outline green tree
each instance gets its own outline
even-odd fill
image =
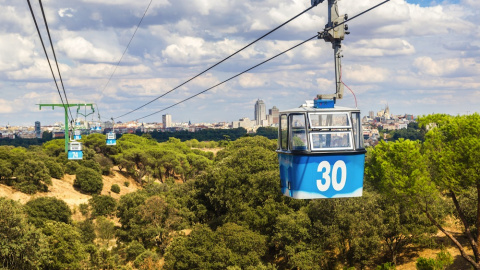
[[[76,170],[80,167],[79,163],[75,161],[68,161],[66,164],[65,173],[72,175],[74,175],[76,174]]]
[[[0,180],[6,180],[11,178],[13,171],[11,168],[12,166],[10,162],[6,160],[0,159]]]
[[[266,253],[266,238],[257,233],[253,232],[242,226],[231,223],[227,223],[214,232],[205,225],[199,225],[193,228],[192,232],[187,236],[183,236],[177,237],[167,249],[165,256],[165,269],[235,269],[230,267],[237,267],[240,269],[257,269],[256,266],[262,266],[260,258]]]
[[[278,160],[275,151],[277,143],[260,136],[246,137],[235,141],[225,149],[217,153],[217,158],[213,166],[206,174],[200,175],[194,184],[196,192],[195,199],[197,203],[202,205],[201,212],[196,212],[197,216],[201,221],[209,223],[213,226],[219,226],[227,222],[240,223],[246,222],[250,229],[266,234],[271,234],[278,215],[287,212],[290,204],[304,205],[306,201],[294,201],[282,195],[280,191],[280,185],[278,173]]]
[[[178,214],[178,209],[169,204],[162,198],[158,196],[152,196],[146,200],[144,204],[138,206],[135,215],[130,221],[131,228],[128,233],[130,234],[133,239],[139,239],[146,248],[158,247],[161,251],[166,247],[173,232],[182,228],[182,218]]]
[[[46,159],[44,163],[48,169],[49,173],[50,176],[57,179],[61,179],[64,175],[65,171],[63,165],[63,164],[57,162],[57,161],[50,159]]]
[[[29,221],[36,225],[38,227],[42,227],[45,221],[50,220],[66,223],[70,223],[72,214],[70,209],[68,205],[62,200],[52,197],[38,197],[40,198],[33,199],[26,203],[25,208],[26,212],[29,217]]]
[[[92,244],[93,242],[96,238],[95,230],[95,226],[92,220],[90,219],[86,219],[86,220],[76,223],[76,225],[80,233],[82,243],[87,244]]]
[[[43,148],[45,152],[48,155],[52,157],[56,157],[58,156],[65,151],[65,143],[64,139],[56,139],[47,142],[43,144]]]
[[[103,182],[102,177],[100,173],[90,168],[83,167],[79,167],[76,172],[76,177],[73,186],[78,189],[85,193],[90,194],[99,194],[103,187]]]
[[[305,210],[312,223],[310,232],[310,236],[313,241],[311,244],[312,250],[316,250],[318,264],[325,268],[333,269],[342,266],[346,266],[358,268],[367,268],[375,265],[375,263],[382,255],[382,237],[381,233],[383,212],[379,206],[378,199],[378,195],[364,190],[362,197],[343,199],[321,200],[311,200]]]
[[[98,216],[96,220],[96,229],[98,236],[98,238],[102,239],[104,243],[108,246],[108,244],[109,240],[113,238],[115,235],[115,230],[114,223],[108,219],[102,216]]]
[[[48,169],[42,161],[30,159],[27,159],[17,167],[14,172],[14,176],[16,177],[16,182],[14,185],[17,189],[25,193],[32,194],[36,193],[38,191],[48,191],[48,185],[52,184]]]
[[[48,247],[45,240],[45,236],[37,229],[32,224],[28,223],[27,218],[23,210],[21,205],[17,202],[0,197],[0,266],[6,269],[39,269],[48,255]]]
[[[45,264],[46,269],[80,269],[83,261],[87,259],[87,254],[81,241],[81,236],[75,227],[69,224],[53,221],[46,221],[43,230],[44,234],[47,236],[47,240],[51,254],[48,260]]]
[[[473,259],[468,253],[457,237],[448,232],[435,217],[427,213],[427,217],[451,240],[460,252],[462,257],[466,260],[476,269],[480,269],[480,215],[477,214],[473,225],[466,216],[467,211],[459,202],[459,198],[474,191],[475,207],[477,213],[480,211],[480,115],[476,113],[471,115],[457,116],[456,117],[441,115],[428,116],[420,119],[419,121],[423,126],[432,127],[426,135],[425,146],[425,152],[428,158],[431,178],[440,192],[448,195],[455,208],[455,213],[460,220],[464,230],[464,236],[468,239],[468,243],[473,252]],[[470,230],[473,226],[474,230]]]
[[[90,200],[89,198],[89,203],[92,209],[92,214],[94,217],[112,215],[115,213],[117,202],[115,199],[110,196],[106,195],[98,195],[94,194]]]

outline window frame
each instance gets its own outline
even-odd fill
[[[311,129],[333,129],[331,128],[340,129],[351,129],[352,127],[352,123],[351,114],[348,112],[310,112],[309,114],[308,112],[309,124]],[[311,116],[315,116],[313,115],[326,115],[324,116],[333,115],[345,115],[349,125],[343,126],[338,126],[334,125],[330,126],[317,126],[313,125]]]
[[[353,133],[350,129],[349,131],[330,131],[314,132],[310,132],[309,136],[310,138],[310,146],[312,151],[327,151],[346,150],[352,150],[354,149],[353,144]],[[313,136],[318,134],[322,135],[335,134],[341,134],[341,133],[350,135],[349,136],[349,147],[338,147],[318,148],[314,147],[313,142]]]
[[[305,113],[290,113],[292,114],[288,114],[288,146],[290,151],[307,151],[309,148],[309,144],[307,128],[307,117]],[[304,149],[294,149],[293,145],[293,141],[294,137],[300,137],[298,136],[294,136],[293,133],[294,130],[303,130],[304,138],[305,140]],[[296,116],[302,116],[303,118],[303,127],[293,127],[292,125],[293,123],[292,118]]]

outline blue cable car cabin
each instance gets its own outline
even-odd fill
[[[79,130],[75,130],[74,133],[74,140],[78,140],[82,139],[81,135],[81,131]]]
[[[71,160],[79,160],[83,159],[82,144],[81,142],[71,141],[70,143],[69,141],[68,155],[68,159]]]
[[[354,197],[362,196],[365,153],[361,128],[360,110],[342,107],[328,108],[315,108],[311,103],[298,108],[280,112],[278,147],[277,151],[279,160],[281,184],[281,190],[284,195],[299,199]]]
[[[113,132],[108,132],[106,135],[107,139],[106,137],[106,145],[116,145],[116,134]]]

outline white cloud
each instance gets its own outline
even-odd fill
[[[395,38],[397,39],[377,39],[361,40],[352,44],[348,45],[345,50],[350,51],[352,55],[357,56],[373,56],[377,57],[382,56],[390,56],[407,55],[411,55],[415,53],[415,48],[407,40],[401,39]]]
[[[62,8],[58,10],[58,15],[61,17],[69,17],[69,18],[73,17],[75,12],[76,12],[76,10],[71,8]]]
[[[342,75],[346,83],[350,82],[357,83],[374,83],[385,82],[389,77],[390,72],[383,68],[378,68],[365,65],[354,65],[344,68]]]
[[[477,60],[470,58],[462,59],[464,58],[445,59],[441,59],[436,61],[429,57],[417,57],[412,65],[418,70],[419,74],[424,74],[438,77],[451,75],[455,73],[459,73],[459,76],[478,75],[480,74],[480,64]]]
[[[82,37],[78,36],[76,37],[63,39],[58,42],[58,50],[64,52],[66,55],[68,57],[75,60],[86,60],[94,62],[115,62],[115,56],[105,49],[97,48],[90,42]]]
[[[13,111],[11,102],[7,100],[1,99],[0,100],[0,113],[12,113]]]
[[[32,58],[34,55],[34,44],[28,37],[24,37],[19,34],[0,34],[0,40],[3,40],[0,43],[0,71],[9,71],[14,70],[33,63]]]

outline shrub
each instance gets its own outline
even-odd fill
[[[48,191],[47,185],[51,185],[51,178],[48,170],[43,161],[39,160],[27,159],[22,163],[15,169],[13,176],[17,178],[16,179],[14,185],[17,189],[24,193],[33,194],[39,191]]]
[[[131,182],[125,181],[124,184],[126,187],[129,187],[130,183]]]
[[[99,194],[103,187],[103,182],[101,174],[97,171],[90,168],[82,167],[78,167],[77,171],[73,186],[83,192],[89,194]]]
[[[63,165],[53,160],[46,160],[45,163],[46,166],[49,171],[50,176],[57,179],[61,179],[63,177],[64,173],[64,170]]]
[[[82,243],[86,244],[93,243],[96,237],[95,230],[95,226],[92,221],[93,220],[88,219],[81,222],[78,222],[77,225],[81,235],[81,239]]]
[[[83,216],[87,216],[89,212],[89,207],[87,203],[83,203],[79,205],[79,209],[80,211]]]
[[[120,194],[120,188],[118,184],[113,184],[111,187],[111,191],[118,194],[119,192]]]
[[[126,249],[126,253],[127,257],[126,256],[127,261],[132,261],[136,259],[139,255],[146,251],[146,250],[143,245],[139,242],[135,240],[128,245]]]
[[[40,197],[30,201],[25,204],[25,209],[29,217],[29,221],[34,224],[38,227],[41,227],[45,221],[50,220],[66,223],[70,223],[72,214],[70,209],[68,205],[62,200],[52,197]]]
[[[99,154],[95,155],[95,161],[99,164],[101,171],[102,175],[110,175],[111,173],[111,168],[113,167],[113,163],[111,159],[102,155],[97,155]]]
[[[89,160],[85,159],[80,162],[80,164],[83,166],[92,169],[99,173],[102,173],[102,170],[100,164],[95,161],[96,160]]]
[[[80,165],[75,161],[69,161],[66,163],[66,167],[65,172],[68,174],[72,175],[76,174],[76,171]]]
[[[116,209],[117,203],[115,199],[109,196],[105,195],[93,195],[93,196],[89,201],[90,204],[92,208],[92,215],[95,216],[104,216],[113,214]]]

